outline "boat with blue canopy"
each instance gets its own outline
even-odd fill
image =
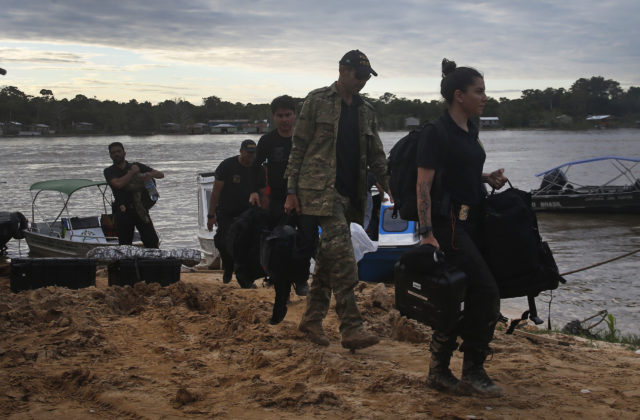
[[[543,178],[540,187],[531,191],[532,206],[535,211],[562,212],[610,213],[627,213],[636,214],[640,213],[640,179],[639,172],[640,158],[614,156],[604,156],[565,163],[535,175]],[[604,175],[605,182],[594,180],[594,176],[601,179]]]

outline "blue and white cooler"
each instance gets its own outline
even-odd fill
[[[365,253],[363,257],[358,264],[358,272],[360,280],[370,282],[393,282],[394,266],[399,257],[410,248],[416,246],[420,241],[418,230],[417,222],[404,220],[399,217],[393,219],[393,204],[388,201],[381,203],[379,222],[378,220],[378,232],[377,251]]]

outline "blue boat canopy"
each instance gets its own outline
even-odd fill
[[[30,190],[34,191],[55,191],[70,195],[74,192],[80,189],[93,186],[102,186],[107,185],[107,181],[95,181],[87,179],[61,179],[57,180],[50,180],[33,183],[30,187]]]
[[[565,163],[548,170],[539,173],[534,176],[538,177],[544,175],[557,169],[559,169],[573,165],[597,161],[610,160],[627,161],[640,163],[640,158],[633,158],[613,156],[606,156],[604,157],[600,157],[582,160],[570,162]]]

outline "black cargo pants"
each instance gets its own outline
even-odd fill
[[[479,227],[477,221],[473,221],[473,215],[466,221],[459,220],[456,212],[452,212],[451,217],[437,217],[433,218],[434,235],[438,241],[447,262],[455,266],[466,273],[468,282],[464,303],[464,310],[462,324],[458,330],[463,341],[460,351],[487,352],[494,333],[495,327],[500,314],[500,301],[499,290],[494,277],[486,263],[479,248],[480,243],[478,239]],[[446,334],[437,330],[434,334],[447,347],[452,351],[455,347],[456,333]]]

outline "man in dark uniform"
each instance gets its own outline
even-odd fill
[[[142,194],[148,194],[144,185],[151,179],[161,179],[165,177],[163,173],[139,162],[128,163],[125,159],[126,154],[122,143],[116,141],[108,146],[109,153],[114,165],[104,169],[104,175],[113,192],[115,200],[112,208],[119,244],[128,245],[132,244],[134,228],[138,230],[145,248],[158,248],[159,240],[148,211],[143,204]]]
[[[269,187],[268,202],[268,207],[275,220],[279,219],[284,213],[284,202],[286,198],[287,181],[284,176],[291,148],[291,139],[296,115],[294,99],[287,95],[274,98],[271,104],[273,119],[276,129],[262,136],[258,142],[255,163],[259,166],[264,165],[267,173],[267,182]]]
[[[224,271],[223,278],[223,283],[230,283],[234,266],[233,257],[229,253],[225,244],[225,236],[234,219],[246,210],[252,206],[260,206],[261,202],[265,200],[265,179],[263,171],[257,171],[253,164],[256,153],[256,143],[248,138],[241,143],[240,154],[226,159],[219,165],[215,172],[215,180],[210,200],[207,226],[209,230],[213,230],[213,225],[217,224],[217,232],[213,240],[220,253]]]
[[[295,105],[293,98],[287,95],[283,95],[274,99],[271,104],[273,119],[276,129],[261,137],[258,142],[255,162],[257,166],[263,165],[266,171],[269,190],[267,206],[270,212],[273,226],[280,222],[284,214],[284,205],[287,193],[287,179],[284,177],[291,149],[294,124],[296,116]],[[292,279],[296,294],[300,296],[306,296],[308,292],[308,281],[310,260],[317,241],[317,229],[312,220],[307,223],[309,227],[305,229],[301,224],[305,223],[310,216],[293,215],[287,223],[298,227],[300,234],[304,239],[305,244],[297,243],[298,247],[305,247],[309,258],[291,267]]]

